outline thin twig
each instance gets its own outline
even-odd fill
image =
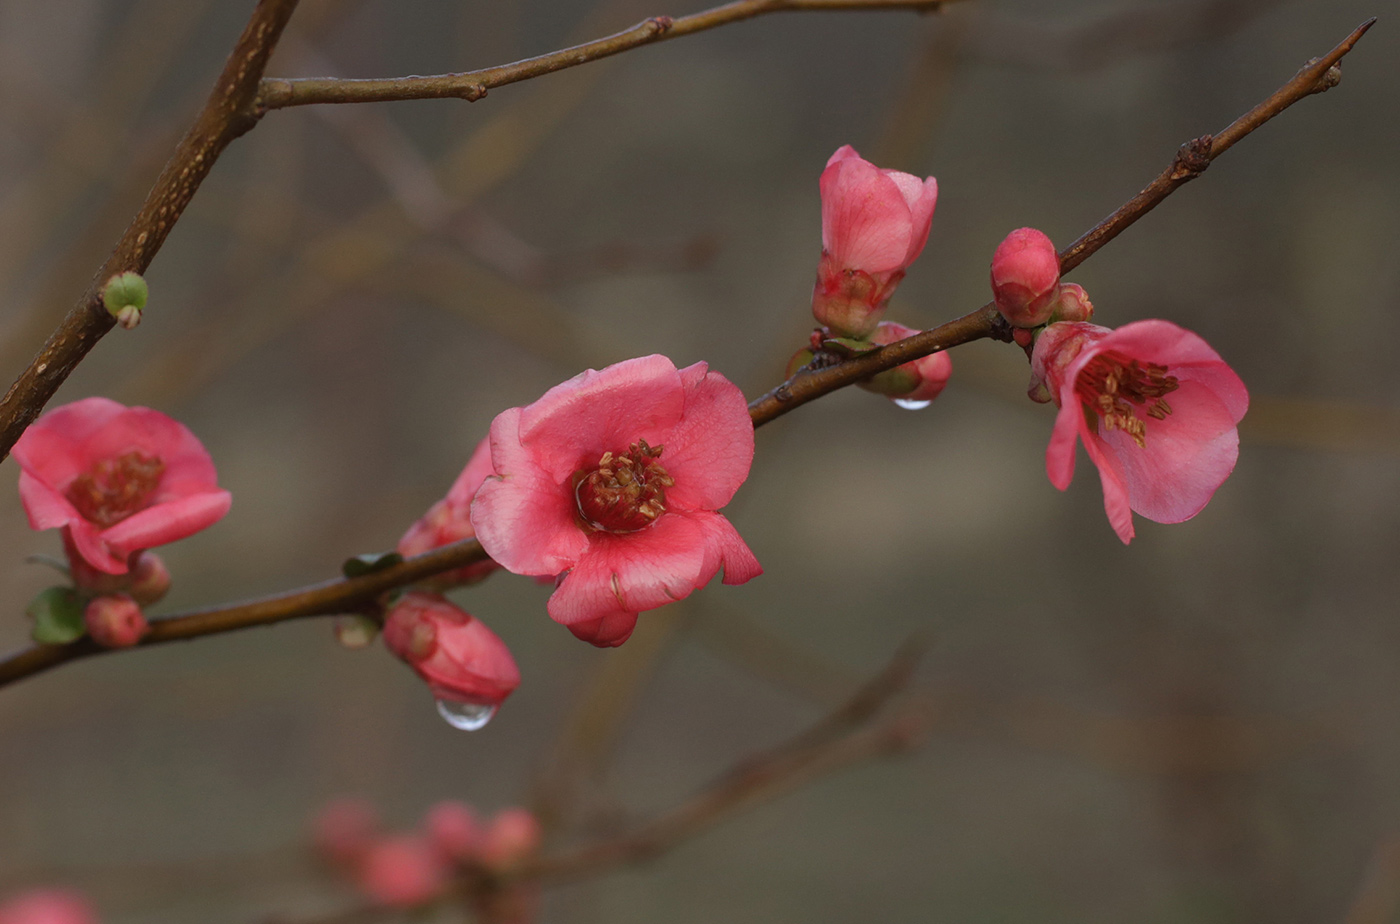
[[[187,639],[298,618],[343,612],[364,606],[384,592],[487,557],[475,540],[465,540],[415,557],[401,564],[361,578],[336,580],[254,601],[155,620],[142,646]],[[1297,100],[1335,85],[1339,73],[1334,66],[1376,20],[1369,20],[1326,56],[1308,65],[1275,94],[1214,137],[1184,145],[1171,166],[1139,194],[1060,254],[1064,272],[1077,266],[1183,184],[1201,173],[1213,159]],[[950,323],[817,371],[801,373],[748,405],[756,428],[801,405],[888,368],[955,345],[989,337],[1008,338],[1009,330],[990,304]],[[107,651],[85,639],[67,645],[30,647],[0,660],[0,687],[62,664]]]
[[[0,400],[0,461],[7,456],[13,445],[75,367],[116,322],[103,306],[101,292],[108,278],[123,271],[144,272],[223,150],[258,121],[249,111],[267,63],[286,24],[295,9],[298,0],[259,0],[200,114],[161,173],[146,200],[77,304],[72,308],[32,362]]]
[[[636,48],[776,12],[803,11],[860,11],[902,9],[934,13],[951,0],[741,0],[685,17],[654,16],[622,32],[562,50],[509,64],[462,73],[377,79],[304,78],[300,79],[269,78],[263,81],[255,105],[259,114],[268,110],[302,105],[374,102],[454,98],[477,101],[491,89],[540,76]]]
[[[743,808],[779,795],[817,776],[872,757],[907,752],[923,741],[935,719],[926,703],[915,700],[875,721],[876,716],[908,686],[923,647],[916,642],[903,645],[889,664],[849,700],[806,732],[775,748],[746,759],[683,804],[626,834],[544,857],[514,873],[511,878],[529,880],[574,880],[654,857],[710,827]]]
[[[1212,161],[1260,126],[1306,96],[1332,88],[1341,79],[1338,63],[1377,20],[1367,20],[1326,56],[1311,61],[1273,95],[1214,136],[1206,135],[1183,144],[1170,164],[1152,183],[1060,253],[1061,273],[1070,272],[1146,214],[1180,186],[1200,175]],[[819,370],[798,372],[795,376],[749,404],[750,413],[756,426],[766,423],[807,402],[901,364],[969,341],[987,338],[1008,339],[1010,332],[991,303],[954,321]]]

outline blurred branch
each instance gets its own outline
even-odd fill
[[[248,106],[256,96],[259,79],[298,0],[260,0],[199,115],[162,172],[143,205],[84,294],[0,402],[0,460],[7,456],[11,447],[77,365],[116,322],[102,305],[101,290],[110,276],[123,271],[144,272],[225,147],[256,124],[257,118],[248,114]]]
[[[934,719],[926,702],[914,699],[875,722],[876,716],[906,688],[922,654],[922,645],[913,641],[902,646],[890,663],[843,705],[796,739],[743,761],[680,806],[628,833],[542,858],[520,870],[514,877],[530,880],[573,880],[652,858],[698,834],[742,808],[773,798],[819,775],[869,758],[906,752],[921,744]]]
[[[636,48],[771,13],[795,11],[860,11],[894,9],[936,12],[951,0],[741,0],[684,17],[654,16],[616,34],[562,50],[509,64],[464,73],[379,79],[304,78],[300,79],[266,78],[253,104],[257,115],[269,110],[301,105],[458,98],[473,102],[485,96],[489,89],[537,77]]]
[[[1259,127],[1301,99],[1337,85],[1342,77],[1338,64],[1375,22],[1374,18],[1364,23],[1325,56],[1311,61],[1275,93],[1216,135],[1205,135],[1183,144],[1170,165],[1148,186],[1059,254],[1062,274],[1070,272],[1154,208],[1179,187],[1200,175],[1215,159]],[[1010,331],[992,303],[941,326],[823,368],[807,368],[748,405],[756,427],[764,424],[810,401],[908,361],[978,339],[991,338],[1009,341]]]

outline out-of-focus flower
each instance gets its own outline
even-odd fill
[[[101,646],[112,648],[130,647],[136,645],[149,629],[148,623],[138,604],[130,595],[123,593],[93,597],[84,608],[84,620],[89,636]]]
[[[414,523],[399,541],[396,551],[407,557],[476,535],[469,516],[471,501],[485,480],[492,472],[489,442],[483,439],[443,499],[435,503],[420,520]],[[425,583],[437,589],[445,589],[457,585],[474,583],[483,579],[501,566],[488,559],[437,575]]]
[[[373,902],[387,907],[412,908],[427,904],[440,896],[448,885],[449,867],[425,837],[408,835],[385,838],[370,845],[361,860],[356,879],[361,889]]]
[[[0,906],[0,924],[97,924],[97,916],[85,898],[75,892],[56,889],[41,889],[23,893]]]
[[[425,828],[428,839],[444,858],[452,862],[466,862],[474,859],[483,842],[484,832],[473,808],[465,803],[453,800],[448,800],[435,804],[429,811],[425,819]]]
[[[1064,490],[1074,473],[1076,440],[1081,440],[1100,473],[1108,519],[1124,544],[1134,538],[1133,511],[1159,523],[1179,523],[1197,514],[1233,470],[1238,454],[1238,424],[1248,408],[1248,393],[1237,375],[1202,338],[1165,320],[1144,320],[1114,330],[1082,322],[1053,323],[1037,338],[1032,359],[1032,398],[1055,401],[1060,408],[1047,452],[1047,473],[1054,486]]]
[[[446,702],[495,707],[505,700],[521,682],[518,668],[506,645],[484,624],[440,595],[423,592],[409,592],[397,600],[387,613],[383,633],[385,644],[398,656],[409,664],[429,686],[435,698]]]
[[[930,402],[941,393],[952,374],[952,360],[945,351],[939,351],[885,371],[860,384],[863,388],[905,402]],[[919,330],[888,321],[881,321],[871,339],[876,345],[887,345],[917,334]]]
[[[1011,232],[996,249],[991,264],[991,283],[997,308],[1011,325],[1025,328],[1036,327],[1048,321],[1058,293],[1060,273],[1058,256],[1051,240],[1042,231],[1027,227]]]
[[[532,813],[522,808],[508,808],[500,811],[493,818],[483,838],[480,849],[480,858],[485,865],[498,869],[510,868],[531,857],[538,851],[543,836],[539,823]]]
[[[13,453],[22,470],[18,489],[33,529],[64,528],[71,551],[94,569],[111,574],[127,573],[133,553],[181,539],[212,525],[230,509],[230,493],[217,487],[215,468],[207,452],[186,427],[163,414],[143,407],[129,408],[105,398],[93,397],[56,408],[39,418],[18,440]]]
[[[688,596],[724,569],[724,583],[740,584],[762,573],[754,556],[728,520],[716,511],[726,505],[748,475],[753,455],[753,429],[741,391],[702,362],[679,371],[665,356],[652,355],[585,372],[553,388],[530,406],[505,410],[492,424],[490,440],[494,472],[473,501],[472,516],[479,539],[492,558],[515,574],[561,578],[548,604],[549,615],[579,637],[599,646],[618,646],[630,636],[639,613]]]
[[[379,834],[380,824],[378,814],[369,802],[358,798],[341,798],[329,803],[318,813],[313,823],[313,841],[318,852],[332,863],[345,868],[355,867],[365,855]]]
[[[873,332],[891,295],[927,241],[937,198],[937,181],[932,177],[922,180],[910,174],[879,168],[861,158],[849,144],[833,153],[820,179],[823,251],[813,295],[813,313],[818,321],[839,336],[863,339]]]

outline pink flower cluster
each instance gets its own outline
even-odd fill
[[[170,576],[161,558],[147,549],[182,539],[217,522],[229,511],[230,494],[218,486],[213,462],[199,441],[180,423],[152,409],[126,406],[97,396],[56,408],[40,417],[17,441],[13,454],[21,469],[19,492],[32,529],[60,529],[73,584],[85,602],[83,617],[89,635],[102,646],[123,647],[136,644],[149,628],[141,608],[159,601],[170,588]]]
[[[506,808],[484,823],[469,804],[448,800],[431,807],[417,831],[386,833],[372,805],[359,799],[343,799],[328,804],[314,821],[314,842],[320,855],[349,879],[375,904],[396,908],[415,908],[429,905],[445,895],[455,877],[467,870],[482,870],[491,873],[506,872],[537,855],[542,831],[533,815],[522,808]]]

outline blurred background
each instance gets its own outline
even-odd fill
[[[1237,471],[1197,519],[1171,528],[1141,520],[1131,548],[1114,537],[1088,460],[1063,496],[1043,473],[1053,410],[1025,400],[1025,356],[1004,343],[957,348],[953,384],[929,409],[913,413],[851,388],[763,428],[751,479],[728,511],[768,573],[643,616],[635,640],[615,652],[589,648],[544,616],[547,588],[504,574],[456,596],[510,644],[525,682],[488,729],[467,735],[442,722],[424,685],[380,648],[346,651],[318,619],[78,663],[0,691],[0,897],[40,883],[84,888],[111,922],[244,922],[327,913],[354,900],[307,858],[307,819],[333,795],[363,794],[405,828],[440,798],[544,808],[562,845],[662,812],[743,756],[800,732],[871,675],[912,632],[931,640],[917,685],[938,707],[933,737],[914,755],[847,769],[697,837],[652,863],[547,894],[544,922],[1143,921],[1383,924],[1400,895],[1400,401],[1392,356],[1400,331],[1400,36],[1393,3],[1370,0],[970,0],[934,17],[897,12],[774,15],[492,91],[487,99],[276,111],[226,153],[148,273],[153,298],[138,331],[113,331],[61,390],[57,402],[100,394],[178,416],[210,449],[235,505],[216,528],[163,550],[176,584],[160,613],[254,596],[328,578],[349,554],[386,549],[449,485],[494,416],[584,368],[657,351],[683,365],[703,359],[754,396],[772,387],[813,324],[807,306],[820,244],[818,176],[831,151],[848,142],[878,164],[938,177],[941,194],[928,247],[896,295],[889,318],[928,327],[984,304],[991,251],[1010,229],[1034,224],[1063,246],[1148,183],[1185,140],[1222,128],[1373,14],[1383,19],[1345,62],[1343,84],[1264,127],[1075,273],[1107,325],[1162,316],[1202,334],[1252,389]],[[0,375],[12,380],[101,263],[205,95],[251,8],[251,0],[4,0],[0,10]],[[647,15],[700,10],[631,0],[303,0],[269,75],[385,76],[463,70],[511,61],[619,30]],[[10,461],[0,468],[0,650],[26,643],[25,603],[55,576],[24,556],[60,551],[57,535],[27,530]]]

